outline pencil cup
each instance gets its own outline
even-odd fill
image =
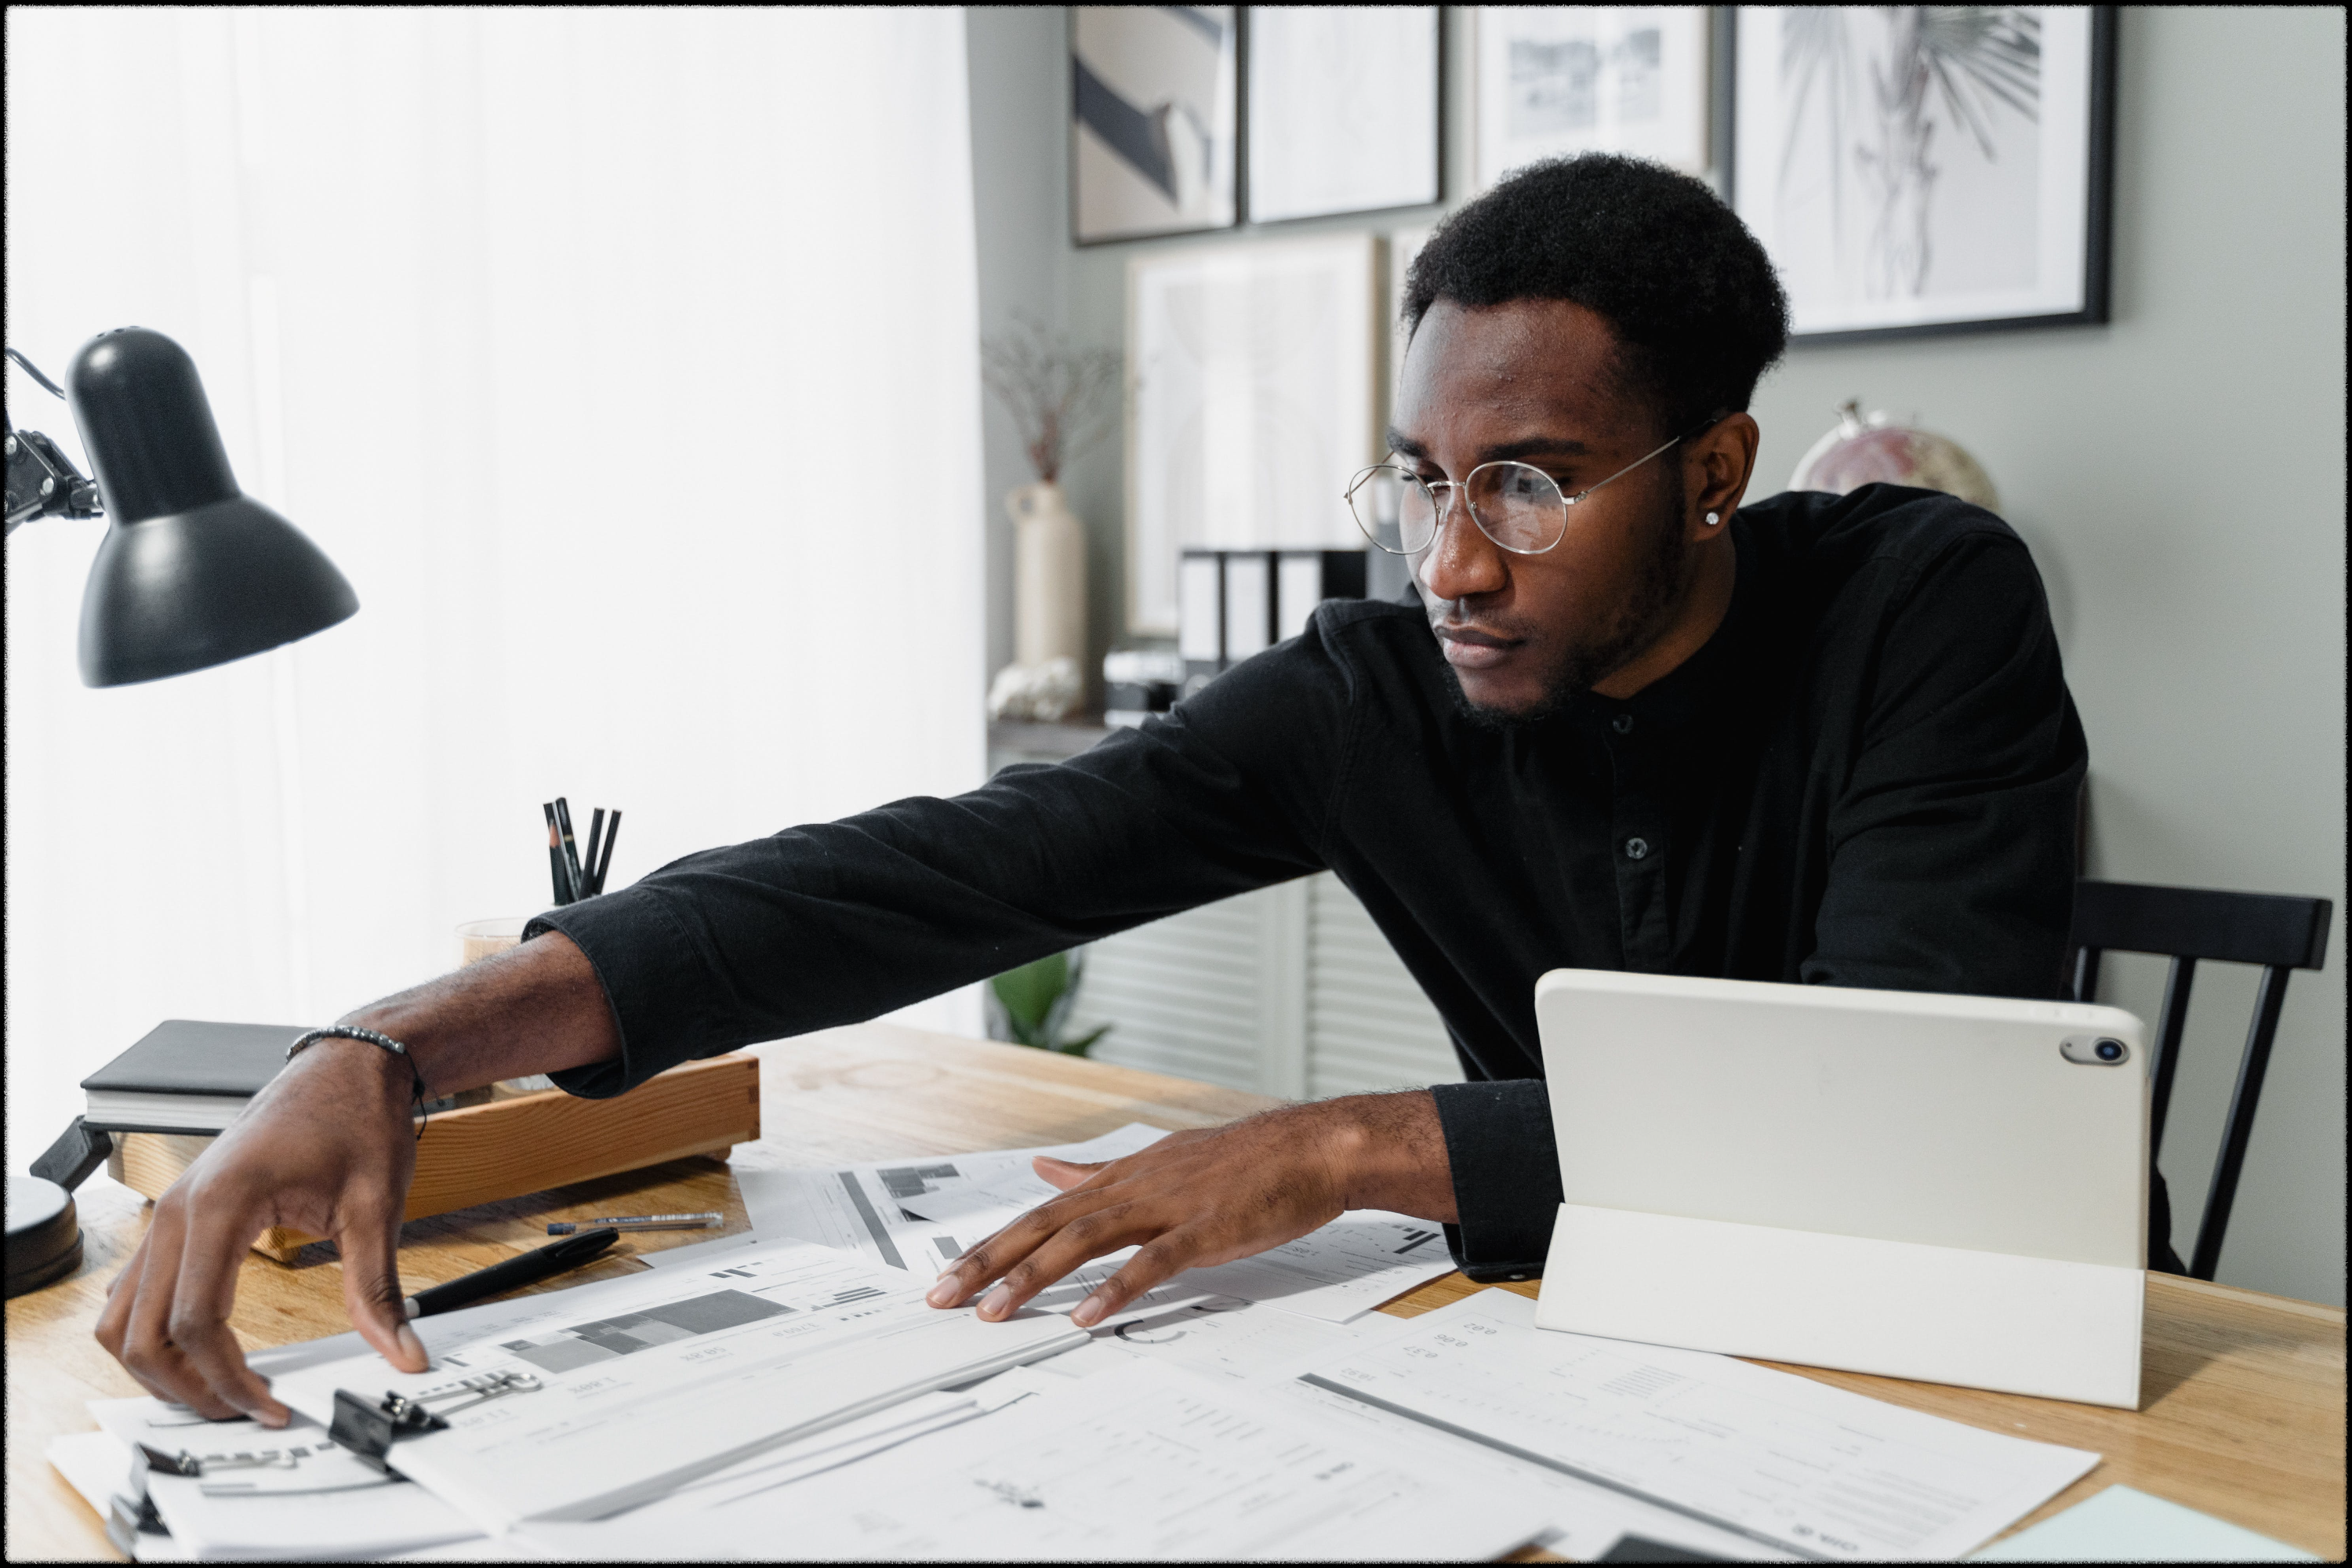
[[[457,928],[461,951],[460,966],[465,966],[518,945],[529,917],[508,917],[467,922]]]

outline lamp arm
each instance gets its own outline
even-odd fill
[[[103,514],[96,484],[82,476],[49,437],[34,430],[18,431],[2,411],[0,424],[5,429],[5,531],[11,534],[25,522],[46,517],[95,518]],[[66,395],[17,351],[7,347],[5,353],[45,388],[61,398]]]

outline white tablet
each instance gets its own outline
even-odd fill
[[[1568,1204],[2144,1268],[2147,1191],[2148,1068],[2140,1020],[2116,1008],[2076,1004],[1559,969],[1539,979],[1535,1003]]]
[[[1537,1314],[1538,1327],[2131,1408],[2139,1403],[2147,1182],[2148,1069],[2142,1023],[2116,1008],[2059,1003],[1562,970],[1542,977],[1535,998],[1564,1187]]]

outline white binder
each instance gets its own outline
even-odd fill
[[[2138,1407],[2147,1171],[2148,1080],[2144,1026],[2127,1012],[2084,1005],[1561,970],[1539,980],[1536,999],[1564,1190],[1537,1313],[1538,1326],[1668,1345],[2130,1408]]]

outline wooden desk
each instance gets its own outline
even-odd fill
[[[2115,1483],[2129,1484],[2336,1560],[2345,1555],[2345,1313],[2327,1308],[2165,1276],[2151,1276],[2147,1307],[2146,1408],[2136,1413],[1793,1367],[1785,1370],[1976,1426],[2101,1452],[2103,1463],[2024,1522],[2035,1521]],[[764,1139],[735,1151],[741,1167],[842,1163],[904,1153],[943,1153],[1078,1140],[1134,1120],[1174,1130],[1224,1121],[1272,1103],[1251,1094],[1010,1047],[870,1024],[762,1047]],[[72,1279],[7,1303],[7,1555],[10,1560],[112,1558],[98,1520],[45,1461],[50,1436],[92,1427],[83,1401],[141,1392],[89,1336],[105,1288],[144,1231],[146,1205],[101,1176],[79,1194],[88,1258]],[[604,1213],[725,1209],[729,1234],[749,1227],[729,1165],[690,1161],[410,1224],[404,1232],[403,1275],[411,1288],[447,1279],[543,1242],[545,1220]],[[323,1255],[284,1267],[257,1257],[245,1262],[234,1328],[249,1347],[289,1342],[344,1331],[339,1265]],[[709,1238],[713,1232],[629,1236],[614,1256],[554,1283],[562,1287],[636,1270],[634,1254]],[[1411,1317],[1477,1289],[1456,1273],[1425,1287],[1386,1309]]]

